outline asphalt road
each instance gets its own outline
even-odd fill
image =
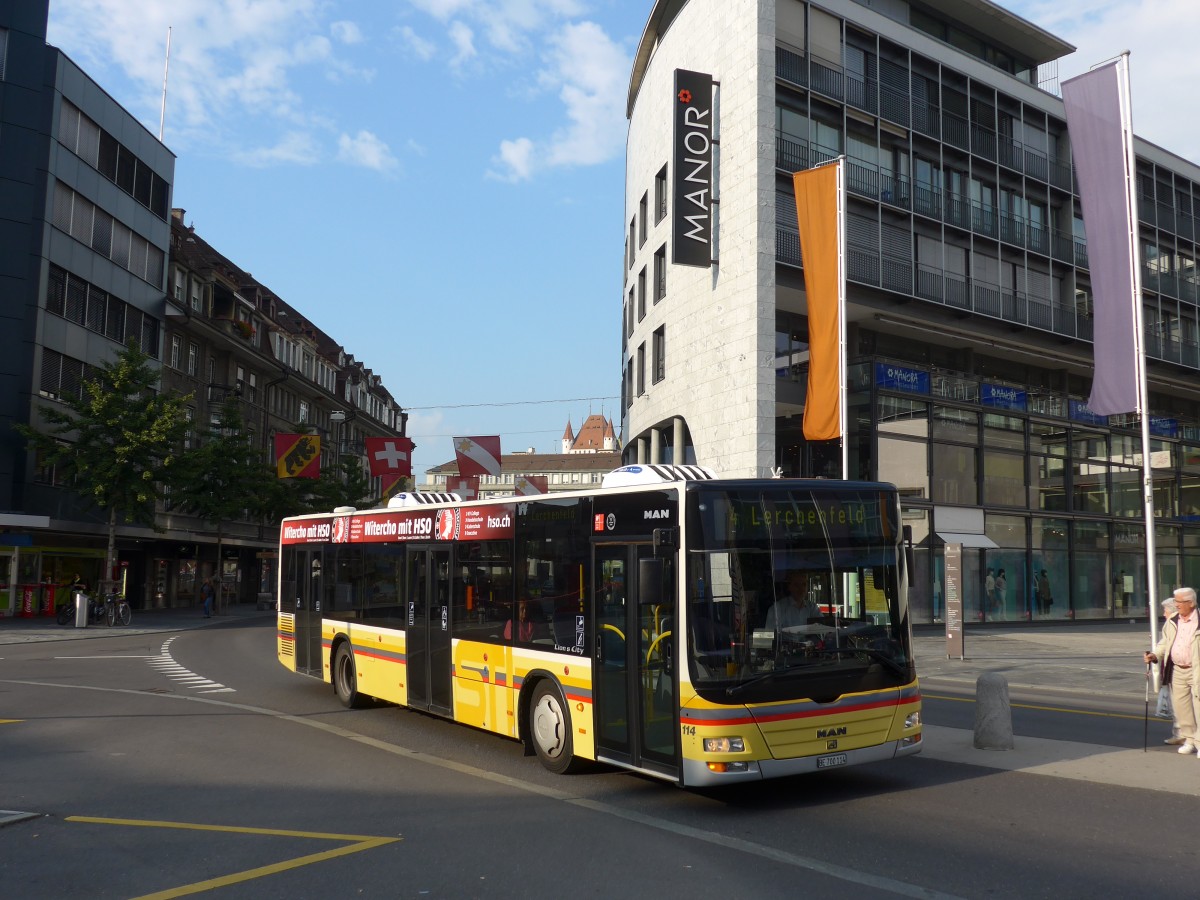
[[[1022,668],[1013,652],[944,669],[929,659],[926,751],[915,758],[717,792],[682,791],[639,776],[601,769],[568,778],[547,773],[514,742],[388,705],[346,712],[326,685],[286,672],[274,659],[272,620],[261,616],[158,631],[75,634],[68,640],[11,642],[0,646],[0,808],[31,815],[0,827],[0,895],[24,898],[175,897],[207,893],[215,897],[744,897],[1092,897],[1191,896],[1196,885],[1189,841],[1163,840],[1163,822],[1190,822],[1200,782],[1200,762],[1141,745],[1140,697],[1131,686],[1103,693],[1070,684],[1042,687],[1013,681],[1015,753],[975,751],[970,747],[973,671]],[[1122,648],[1102,667],[1123,685],[1129,668]]]

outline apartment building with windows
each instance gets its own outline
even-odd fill
[[[376,374],[328,334],[208,243],[187,220],[186,209],[172,209],[170,259],[162,368],[164,389],[192,396],[186,414],[196,423],[188,442],[199,440],[209,427],[219,423],[225,403],[236,403],[250,441],[266,461],[273,460],[274,434],[308,432],[322,437],[322,468],[336,468],[340,461],[354,460],[366,471],[365,438],[403,435],[407,416]],[[190,606],[204,576],[216,572],[214,523],[202,521],[173,505],[168,495],[158,517],[162,526],[189,539],[159,544],[150,563],[156,588],[167,604]],[[276,524],[247,520],[225,523],[219,566],[226,590],[246,601],[272,592],[275,576]],[[370,484],[373,498],[382,494],[379,478]]]
[[[1092,371],[1091,277],[1064,111],[1052,74],[1072,45],[986,0],[773,0],[659,0],[653,5],[635,57],[629,87],[622,309],[622,426],[626,461],[698,463],[730,476],[839,476],[840,447],[803,438],[809,328],[791,174],[844,155],[848,198],[846,219],[848,442],[851,476],[893,482],[904,494],[904,524],[912,527],[917,563],[911,603],[918,623],[943,618],[945,534],[963,542],[964,609],[969,621],[1130,618],[1147,615],[1140,426],[1135,416],[1096,417],[1086,406]],[[1200,581],[1200,340],[1196,264],[1200,166],[1137,138],[1137,196],[1151,418],[1158,585],[1164,590]],[[680,92],[706,94],[690,125],[706,124],[703,134],[680,129]],[[697,236],[708,238],[702,259],[682,252]]]

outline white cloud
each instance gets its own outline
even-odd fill
[[[369,131],[360,129],[354,137],[343,133],[338,139],[338,160],[352,165],[359,166],[385,173],[395,170],[398,166],[398,162],[385,142]]]
[[[417,9],[427,13],[440,21],[446,21],[463,12],[472,8],[475,4],[474,0],[410,0],[411,5]]]
[[[418,35],[411,27],[406,25],[397,30],[401,43],[418,59],[422,61],[428,61],[435,55],[436,49],[435,44]]]
[[[488,176],[500,180],[512,182],[528,180],[532,176],[534,144],[527,138],[519,138],[512,141],[506,140],[501,142],[498,155],[492,159],[493,165],[499,166],[499,171],[489,169]]]
[[[459,21],[454,21],[449,25],[448,34],[457,51],[450,61],[450,66],[457,68],[475,56],[476,52],[473,41],[474,36],[470,27]]]
[[[334,38],[341,43],[346,44],[354,44],[361,43],[364,39],[361,31],[357,24],[353,22],[344,20],[333,22],[330,26],[330,30]]]
[[[625,131],[625,85],[630,63],[623,50],[594,22],[565,25],[548,39],[547,68],[539,73],[539,83],[548,88],[557,89],[568,122],[544,140],[536,143],[529,138],[503,142],[498,156],[491,162],[502,167],[501,172],[491,171],[489,175],[513,182],[528,180],[538,168],[593,165],[613,159],[623,151]]]
[[[265,167],[281,163],[305,165],[310,165],[319,161],[320,153],[316,142],[310,134],[298,132],[288,132],[274,146],[266,147],[242,149],[235,152],[233,157],[239,162],[250,167]]]
[[[296,161],[297,134],[328,127],[328,121],[299,86],[303,75],[315,74],[336,81],[348,75],[365,82],[374,74],[338,57],[331,34],[343,45],[355,39],[356,26],[349,22],[325,23],[325,0],[173,0],[172,4],[145,3],[140,0],[74,0],[53,5],[48,41],[66,49],[80,65],[103,84],[117,68],[134,85],[123,103],[144,122],[158,124],[167,29],[172,29],[165,140],[177,151],[207,147],[248,164],[263,165],[271,160]],[[268,147],[245,146],[246,135],[265,131]],[[255,128],[246,127],[246,116],[255,118]]]

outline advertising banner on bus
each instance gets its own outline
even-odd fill
[[[497,505],[454,509],[393,511],[336,516],[331,519],[297,520],[284,523],[280,540],[285,544],[310,543],[378,543],[419,541],[490,540],[511,538],[513,534],[513,507]]]

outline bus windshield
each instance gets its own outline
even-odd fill
[[[729,700],[760,685],[772,685],[771,694],[779,694],[779,685],[823,684],[822,692],[846,689],[842,676],[858,674],[875,686],[906,683],[913,679],[897,498],[889,487],[779,481],[766,485],[694,490],[689,497],[691,512],[687,542],[688,663],[693,686],[711,699]],[[805,696],[805,687],[797,686],[790,693]]]

